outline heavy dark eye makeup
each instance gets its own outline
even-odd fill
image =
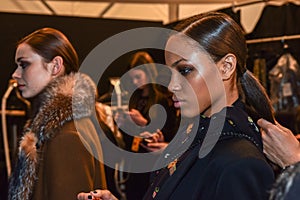
[[[19,66],[23,69],[24,69],[30,65],[31,64],[27,61],[25,61],[21,60],[20,62],[19,60],[18,66]]]
[[[139,74],[137,75],[135,75],[134,78],[137,79],[141,79],[141,75]]]
[[[178,68],[177,69],[180,74],[184,76],[186,76],[191,73],[194,69],[194,67],[193,66],[185,65],[180,65],[176,67]]]

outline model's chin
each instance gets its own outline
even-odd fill
[[[27,93],[25,89],[24,91],[21,91],[21,93],[22,97],[26,99],[34,97],[36,95],[31,94],[33,93],[28,92]]]
[[[193,118],[199,115],[201,113],[195,108],[186,108],[182,106],[180,109],[180,112],[183,117],[189,118]]]

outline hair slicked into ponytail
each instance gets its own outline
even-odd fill
[[[237,61],[237,83],[239,90],[239,95],[244,102],[249,113],[254,119],[264,118],[274,123],[274,112],[268,96],[264,88],[246,67],[247,47],[243,29],[231,18],[227,15],[223,13],[213,12],[203,13],[189,18],[176,25],[174,29],[179,32],[184,34],[196,41],[211,57],[216,64],[220,60],[229,53],[235,54]]]
[[[56,29],[52,28],[42,28],[35,31],[22,39],[18,43],[18,45],[24,43],[28,44],[31,48],[45,60],[45,62],[49,62],[56,56],[61,56],[63,59],[63,63],[65,67],[65,74],[68,74],[72,72],[77,72],[79,69],[79,62],[77,53],[72,45],[68,39],[63,33]]]

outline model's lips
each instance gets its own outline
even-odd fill
[[[25,87],[25,84],[19,84],[18,82],[18,89],[21,90]]]
[[[174,103],[174,107],[178,108],[181,107],[182,103],[183,105],[184,100],[180,98],[178,98],[175,96],[173,96],[172,99]]]

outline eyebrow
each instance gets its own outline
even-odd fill
[[[18,57],[16,61],[19,62],[21,61],[19,60],[21,60],[25,57],[19,57],[19,59]]]
[[[174,67],[180,63],[180,62],[185,61],[187,60],[183,58],[180,59],[174,62],[171,66],[172,67]]]

